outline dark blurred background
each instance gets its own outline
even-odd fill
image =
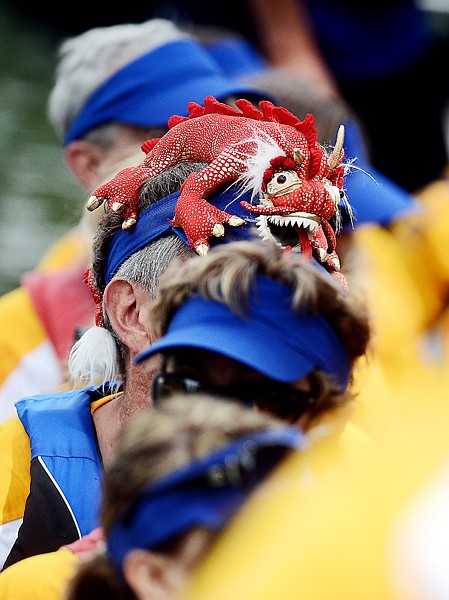
[[[22,273],[33,266],[48,246],[73,224],[77,222],[85,195],[63,164],[61,145],[47,120],[46,111],[47,97],[52,84],[56,48],[60,35],[52,29],[20,15],[3,2],[0,6],[0,243],[0,294],[8,291],[16,286]]]

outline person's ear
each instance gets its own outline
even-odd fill
[[[149,597],[153,600],[168,600],[172,598],[174,594],[171,584],[170,570],[174,567],[168,558],[153,552],[141,549],[133,549],[126,556],[123,563],[123,572],[126,581],[133,591],[138,600],[148,600]]]
[[[148,313],[151,300],[151,295],[145,288],[137,283],[122,279],[113,279],[106,288],[104,294],[104,305],[113,329],[124,345],[128,347],[131,352],[136,353],[140,352],[149,345],[152,340],[149,333]]]
[[[68,144],[64,151],[65,161],[71,171],[85,189],[89,192],[94,191],[98,185],[100,168],[104,160],[104,151],[98,146],[84,140],[74,140]]]

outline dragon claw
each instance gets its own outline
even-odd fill
[[[123,220],[122,229],[128,230],[134,227],[137,221],[137,216],[136,207],[138,202],[139,190],[143,182],[151,176],[151,171],[143,164],[138,167],[130,167],[123,169],[117,173],[113,179],[99,187],[89,199],[86,206],[88,210],[92,211],[106,201],[108,210],[113,214],[120,215]]]
[[[317,248],[316,248],[319,258],[321,262],[325,262],[326,261],[328,257],[328,253],[327,252],[324,248],[319,247]]]
[[[99,207],[103,202],[103,200],[99,199],[97,196],[93,195],[88,199],[86,206],[87,210],[92,211]]]
[[[240,226],[245,224],[247,222],[242,218],[237,216],[237,215],[233,215],[229,218],[228,223],[231,226]]]
[[[209,246],[207,244],[201,243],[195,247],[195,250],[198,255],[203,256],[207,254],[209,250]]]
[[[332,255],[334,256],[329,257],[331,262],[337,270],[340,270],[341,266],[340,261],[337,255]]]
[[[213,228],[212,232],[215,237],[223,237],[225,233],[225,229],[223,225],[221,224],[215,224]]]
[[[133,228],[137,222],[136,218],[130,218],[128,219],[122,223],[122,229],[124,230],[128,230]]]

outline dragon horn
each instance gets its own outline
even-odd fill
[[[344,141],[345,131],[344,125],[340,125],[339,129],[338,129],[336,142],[332,153],[328,160],[328,165],[331,170],[336,167],[340,158],[341,153],[343,146]]]
[[[293,151],[293,157],[295,162],[297,166],[300,166],[303,162],[305,160],[305,156],[299,148],[294,148]]]

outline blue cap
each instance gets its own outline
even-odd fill
[[[358,125],[353,121],[345,123],[345,141],[344,146],[346,158],[356,157],[353,167],[345,177],[345,190],[348,201],[354,213],[354,227],[360,224],[374,222],[382,226],[387,226],[396,219],[400,218],[404,215],[419,210],[419,202],[415,197],[375,169],[368,161],[366,150]]]
[[[140,493],[133,505],[122,514],[107,536],[108,555],[121,572],[123,561],[130,550],[137,548],[153,549],[200,525],[214,532],[222,530],[243,504],[249,494],[269,473],[280,461],[290,449],[304,447],[305,437],[297,427],[284,426],[248,434],[232,441],[223,447],[186,466],[158,479]]]
[[[178,307],[169,324],[166,333],[135,358],[137,363],[157,353],[184,347],[213,351],[240,362],[274,380],[286,383],[295,382],[317,368],[329,374],[343,392],[346,388],[350,379],[351,362],[340,340],[330,325],[321,315],[301,314],[291,308],[293,290],[277,281],[264,276],[257,276],[256,283],[249,292],[248,308],[244,316],[237,315],[229,306],[218,301],[207,299],[198,294],[187,299]]]
[[[188,102],[203,104],[205,97],[211,95],[220,100],[230,96],[253,98],[256,100],[271,99],[271,95],[226,75],[201,44],[193,40],[185,39],[165,44],[143,55],[121,68],[99,87],[95,91],[78,114],[65,136],[65,144],[81,137],[91,129],[106,123],[114,122],[143,127],[167,127],[167,121],[173,115],[188,116]]]

